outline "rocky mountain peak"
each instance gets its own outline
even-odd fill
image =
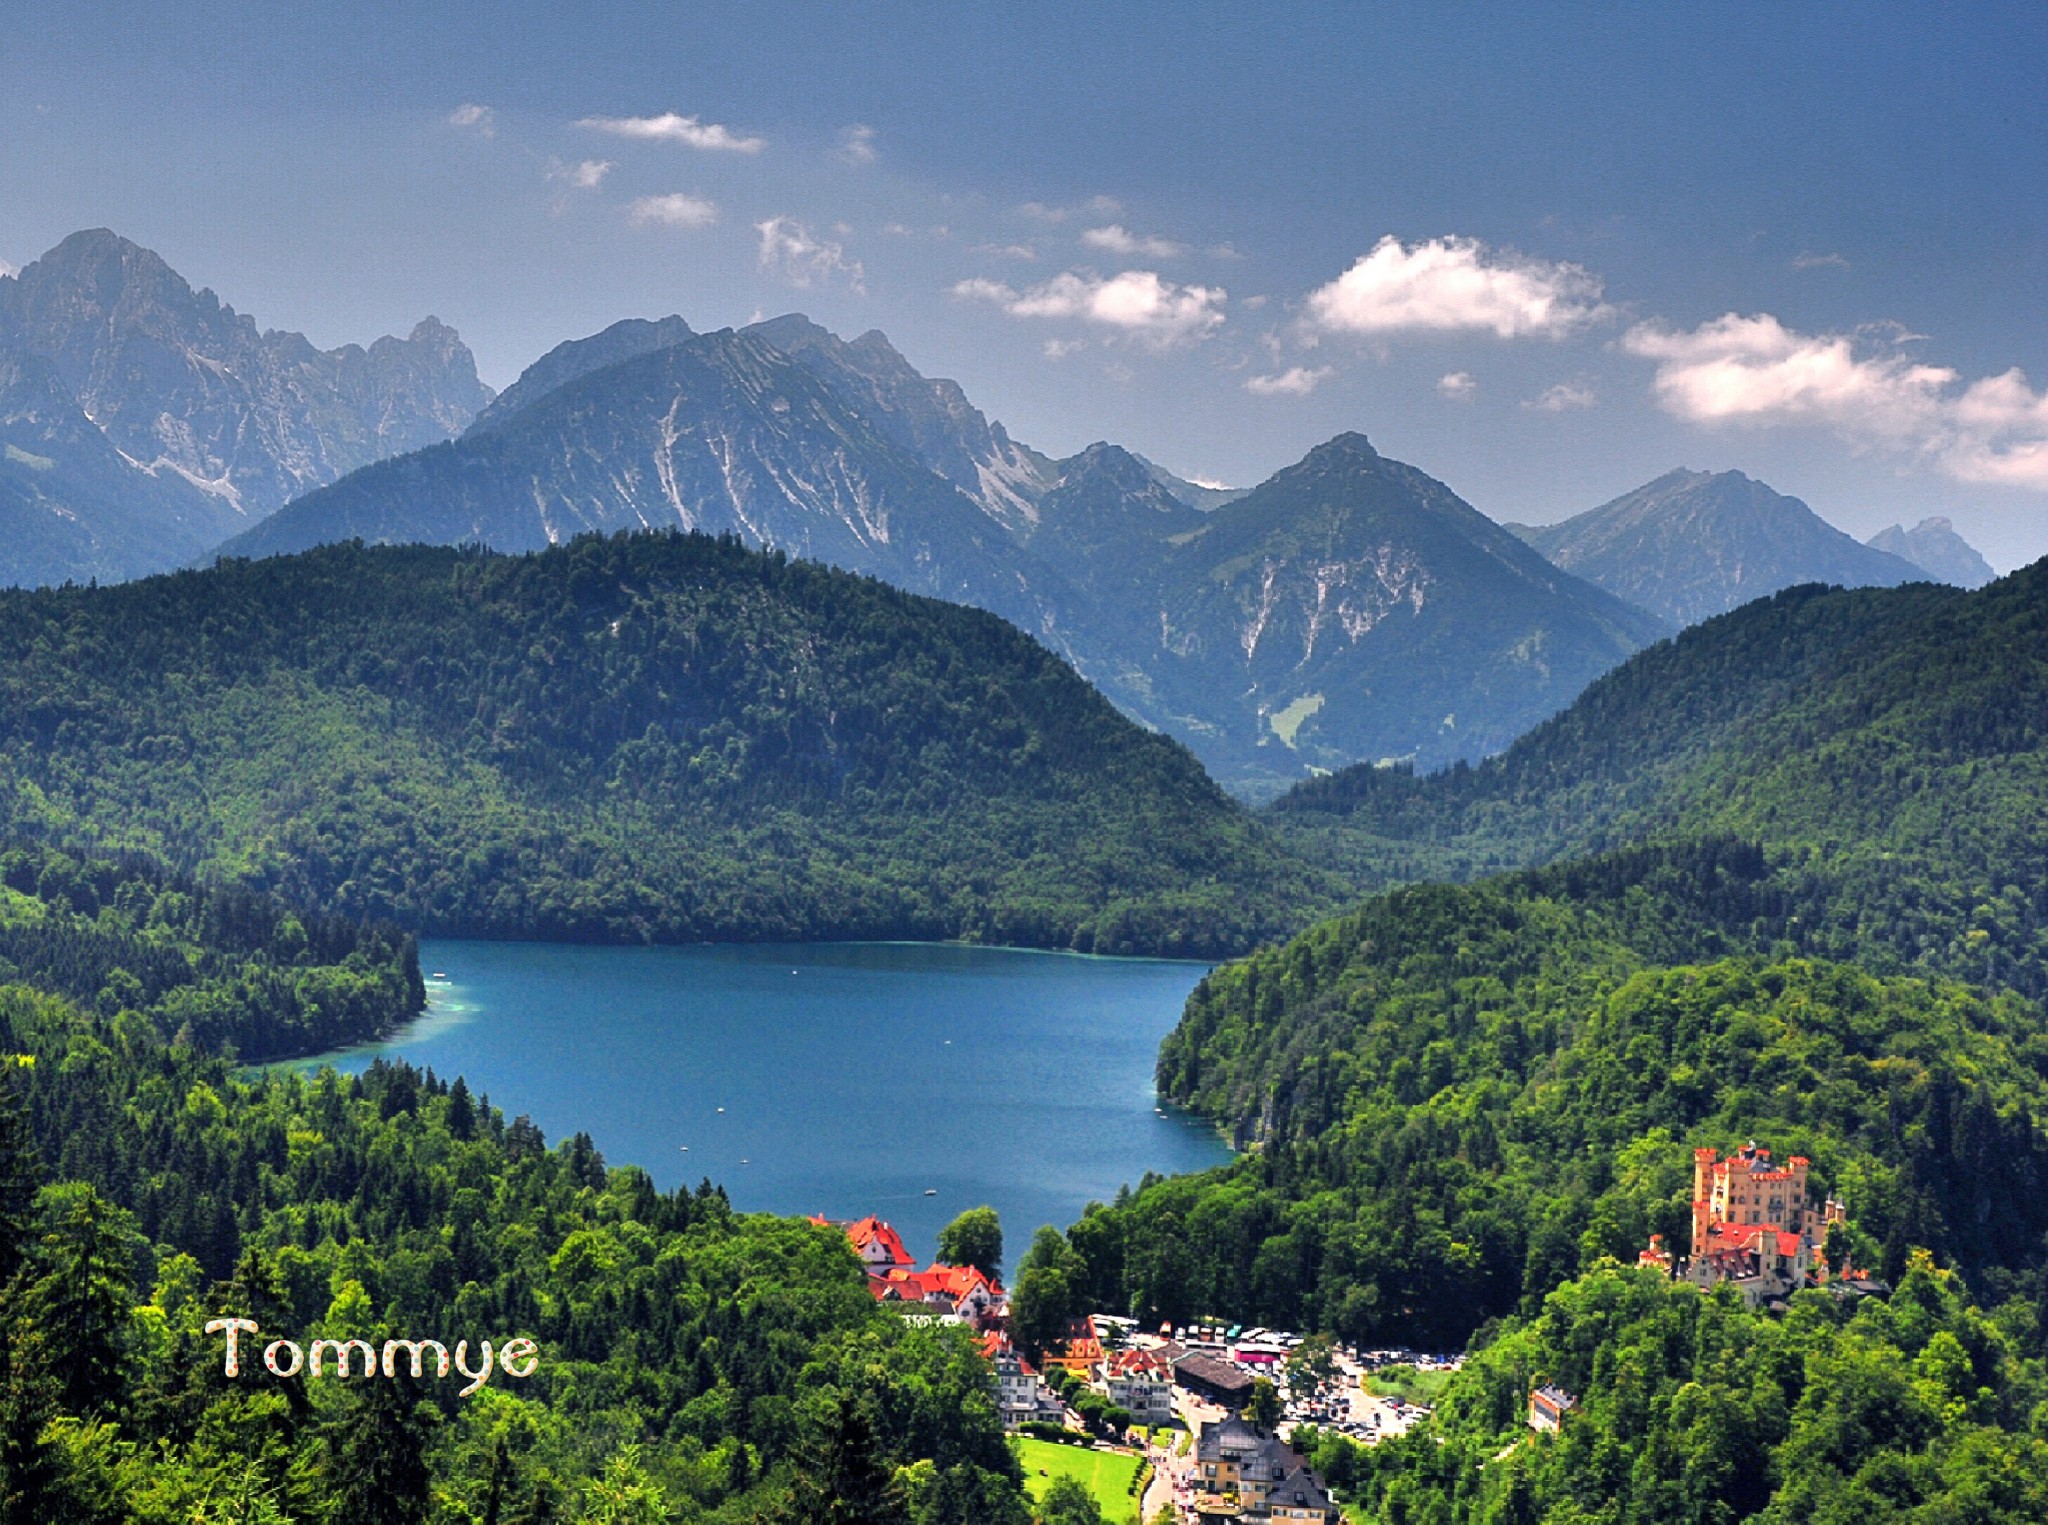
[[[473,358],[453,330],[432,317],[415,326],[410,337],[322,352],[296,331],[265,331],[205,288],[197,289],[157,253],[104,227],[73,233],[21,271],[0,300],[0,353],[46,361],[87,420],[141,477],[206,493],[226,518],[220,533],[277,509],[288,499],[372,461],[441,440],[467,424],[493,395],[477,378]],[[89,484],[53,475],[40,480],[37,512],[79,516],[91,506],[58,494],[91,488],[94,503],[123,496],[98,469]],[[175,566],[195,553],[188,531],[210,518],[172,494],[187,529],[161,539],[156,565]],[[130,513],[123,535],[123,569],[151,568],[148,525]],[[136,485],[129,497],[151,513],[164,496]]]
[[[1929,516],[1909,530],[1895,523],[1865,542],[1874,549],[1905,559],[1934,579],[1965,588],[1977,588],[1994,580],[1997,574],[1976,549],[1957,533],[1951,520],[1944,516]]]
[[[1737,470],[1709,473],[1679,469],[1559,524],[1509,528],[1556,565],[1683,627],[1783,588],[1812,581],[1857,586],[1891,586],[1920,576],[1909,560],[1861,544],[1820,517],[1807,504]]]

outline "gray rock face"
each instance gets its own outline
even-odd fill
[[[1001,424],[988,421],[953,380],[924,377],[875,329],[848,343],[801,315],[791,314],[746,329],[809,368],[850,411],[965,493],[1013,532],[1028,534],[1038,499],[1059,480],[1060,467],[1044,456],[1011,440]]]
[[[125,579],[198,557],[239,522],[227,504],[174,475],[162,480],[132,465],[85,415],[48,360],[0,348],[0,585],[27,586],[68,581]]]
[[[1866,541],[1870,547],[1907,560],[1935,580],[1967,589],[1975,589],[1995,580],[1997,574],[1976,549],[1954,531],[1953,522],[1942,516],[1927,517],[1909,531],[1896,523]]]
[[[479,434],[502,426],[505,422],[551,392],[594,371],[692,338],[694,332],[681,317],[672,315],[659,320],[629,319],[620,321],[587,338],[562,342],[527,368],[514,383],[490,402],[463,432]]]
[[[623,325],[556,351],[505,394],[519,406],[488,415],[461,440],[367,468],[295,503],[223,548],[232,555],[280,554],[347,537],[537,548],[582,532],[669,528],[725,533],[1003,614],[1061,652],[1130,714],[1185,741],[1221,780],[1255,794],[1363,756],[1407,755],[1425,764],[1484,754],[1567,702],[1587,680],[1662,631],[1661,624],[1561,572],[1422,473],[1383,460],[1356,435],[1334,442],[1257,490],[1205,512],[1178,497],[1148,462],[1106,443],[1058,463],[1013,442],[951,383],[921,377],[878,333],[847,343],[797,317],[682,339],[657,324]],[[574,378],[541,392],[548,375]]]
[[[493,425],[446,444],[375,465],[299,500],[222,547],[228,555],[272,555],[357,536],[373,542],[483,543],[505,551],[536,549],[589,531],[668,529],[735,534],[749,543],[871,574],[902,587],[991,609],[1032,630],[1045,627],[1043,594],[1018,545],[978,503],[877,431],[871,418],[846,407],[816,374],[754,332],[721,331],[686,339],[580,375]]]
[[[1713,474],[1676,470],[1606,504],[1551,526],[1506,526],[1556,565],[1679,626],[1690,625],[1791,585],[1816,582],[1852,586],[1891,586],[1920,579],[1923,574],[1910,561],[1861,544],[1819,517],[1805,504],[1735,471]]]
[[[159,479],[173,474],[224,501],[246,524],[271,512],[293,497],[383,457],[423,447],[458,432],[491,400],[455,331],[429,317],[406,337],[321,352],[300,334],[263,330],[206,290],[196,291],[155,254],[103,229],[75,234],[6,283],[0,347],[46,359],[83,412],[127,458]]]
[[[1555,568],[1424,472],[1380,456],[1361,434],[1338,436],[1173,539],[1157,570],[1148,670],[1157,700],[1177,713],[1199,755],[1219,757],[1248,792],[1262,792],[1308,771],[1360,760],[1407,758],[1424,767],[1485,756],[1564,705],[1591,679],[1667,631],[1662,622]]]

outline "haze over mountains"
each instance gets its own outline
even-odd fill
[[[1956,533],[1951,520],[1937,516],[1924,519],[1909,531],[1896,523],[1866,541],[1873,548],[1908,560],[1937,580],[1971,590],[1993,581],[1997,574],[1976,549]]]
[[[1013,441],[951,382],[923,377],[876,332],[847,343],[796,315],[737,331],[691,334],[678,319],[620,326],[550,353],[459,441],[374,466],[300,500],[223,547],[229,555],[270,555],[346,538],[486,543],[503,550],[537,549],[581,532],[674,527],[725,533],[998,612],[1048,642],[1136,718],[1184,739],[1219,777],[1252,793],[1363,757],[1403,756],[1427,765],[1495,750],[1664,627],[1549,565],[1428,476],[1380,457],[1360,435],[1343,436],[1259,488],[1205,512],[1174,494],[1172,476],[1109,443],[1058,462]]]
[[[409,338],[321,353],[298,335],[263,332],[133,243],[98,231],[76,235],[0,287],[1,582],[129,577],[222,552],[260,557],[350,538],[535,550],[583,533],[675,527],[718,532],[1002,614],[1059,652],[1128,714],[1185,742],[1226,786],[1254,798],[1358,761],[1402,760],[1424,769],[1497,751],[1639,647],[1678,627],[1794,582],[1883,583],[1976,576],[1968,546],[1932,525],[1888,532],[1920,560],[1857,544],[1800,504],[1738,474],[1676,473],[1558,526],[1501,528],[1425,473],[1381,456],[1361,434],[1343,434],[1252,490],[1201,486],[1107,441],[1060,461],[1014,440],[951,380],[924,377],[876,330],[845,341],[799,315],[703,334],[679,317],[626,321],[554,348],[494,398],[453,331],[428,319]]]
[[[1690,625],[1786,587],[1809,582],[1856,586],[1890,586],[1923,579],[1926,570],[1901,555],[1861,543],[1824,521],[1806,505],[1736,471],[1710,474],[1680,469],[1573,518],[1548,526],[1508,526],[1555,564],[1679,626]]]
[[[155,254],[103,229],[77,233],[0,285],[0,541],[0,583],[133,576],[187,561],[301,494],[379,458],[443,439],[464,427],[491,399],[458,335],[430,317],[405,337],[322,352],[297,333],[264,330],[206,290],[195,290]]]

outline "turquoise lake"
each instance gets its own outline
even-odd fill
[[[986,1203],[1000,1211],[1012,1263],[1041,1223],[1064,1225],[1147,1172],[1180,1173],[1224,1163],[1230,1152],[1213,1130],[1185,1114],[1154,1111],[1153,1060],[1206,965],[925,944],[831,944],[630,948],[432,940],[421,945],[431,1004],[425,1018],[390,1041],[315,1060],[358,1072],[380,1053],[464,1077],[510,1117],[527,1113],[553,1143],[579,1129],[590,1133],[610,1164],[641,1164],[664,1189],[710,1177],[743,1209],[849,1218],[873,1212],[897,1225],[915,1255],[930,1256],[937,1230],[961,1209]]]

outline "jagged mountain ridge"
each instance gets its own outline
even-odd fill
[[[552,351],[459,441],[372,467],[302,500],[222,548],[227,555],[274,555],[340,539],[486,543],[503,550],[535,549],[583,532],[674,527],[718,531],[998,612],[1050,644],[1135,718],[1182,739],[1231,787],[1257,794],[1361,757],[1404,756],[1427,765],[1491,751],[1569,700],[1582,685],[1663,628],[1550,565],[1422,473],[1383,460],[1359,437],[1311,472],[1325,491],[1305,497],[1272,483],[1203,511],[1178,496],[1157,466],[1105,442],[1058,463],[1011,440],[950,382],[925,379],[877,332],[848,343],[797,315],[734,330],[689,334],[680,319],[623,324]]]
[[[1925,574],[1910,561],[1861,544],[1825,521],[1800,500],[1779,493],[1740,472],[1703,473],[1678,469],[1600,506],[1550,526],[1508,525],[1509,529],[1558,566],[1681,627],[1693,624],[1789,586],[1812,582],[1852,586],[1891,586],[1921,579]]]
[[[1011,440],[1001,423],[988,420],[954,380],[922,376],[877,329],[846,342],[799,314],[789,314],[747,328],[808,368],[846,405],[860,414],[885,438],[907,450],[978,503],[1014,533],[1028,532],[1039,498],[1059,481],[1064,465]]]
[[[1997,574],[1980,553],[1954,530],[1953,522],[1942,516],[1927,517],[1909,531],[1897,523],[1869,538],[1867,546],[1906,559],[1937,580],[1970,590],[1981,587],[1996,579]]]
[[[224,555],[261,556],[357,537],[372,542],[482,543],[504,551],[539,550],[582,533],[670,529],[720,533],[881,578],[897,586],[990,609],[1029,629],[1044,631],[1042,577],[982,507],[843,406],[813,372],[755,333],[728,329],[683,339],[583,373],[493,424],[449,443],[375,465],[302,499],[221,547]]]
[[[625,319],[589,337],[562,342],[527,367],[509,387],[482,410],[462,433],[474,435],[502,426],[507,420],[554,391],[594,371],[690,339],[694,332],[680,316],[673,315],[659,320]]]
[[[1553,567],[1425,472],[1381,456],[1363,435],[1348,433],[1328,442],[1178,537],[1163,567],[1157,614],[1163,691],[1184,704],[1228,692],[1226,724],[1256,771],[1275,780],[1350,760],[1402,757],[1424,766],[1489,754],[1571,699],[1593,678],[1666,631],[1661,621]]]
[[[196,291],[159,256],[103,228],[74,234],[0,286],[0,350],[47,359],[84,414],[137,466],[160,478],[174,474],[226,502],[245,523],[259,519],[291,498],[377,459],[426,446],[460,431],[493,397],[477,377],[472,356],[453,330],[429,316],[407,335],[323,352],[298,333],[263,329],[204,289]],[[175,565],[190,552],[157,563]]]

